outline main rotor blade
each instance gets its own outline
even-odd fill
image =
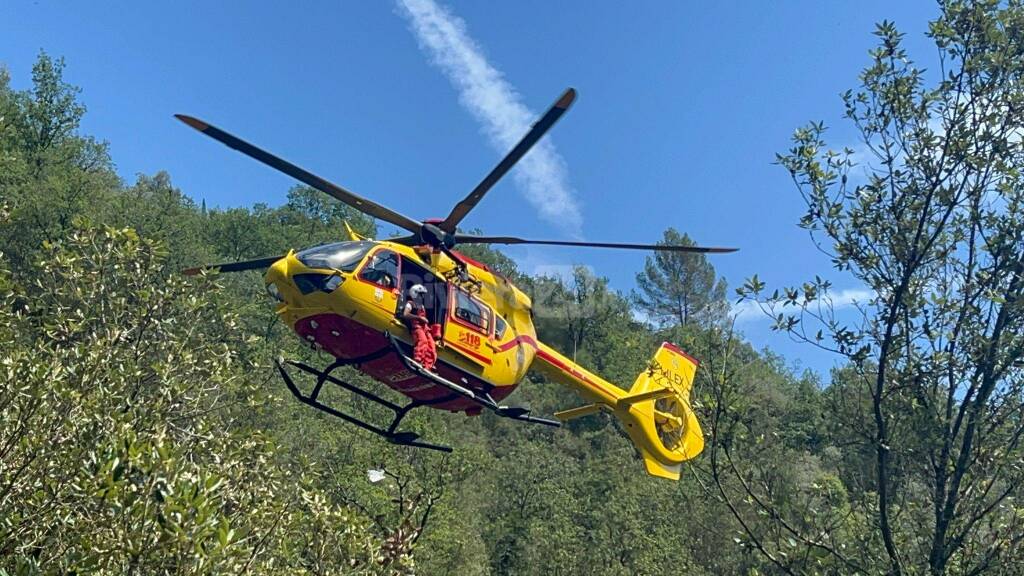
[[[480,236],[465,234],[456,234],[454,237],[456,244],[521,244],[589,247],[645,250],[702,253],[728,253],[737,251],[737,248],[708,247],[676,245],[587,242],[564,241],[554,240],[534,240],[515,237],[497,236]]]
[[[438,225],[443,230],[449,233],[454,233],[457,226],[485,195],[543,136],[569,108],[576,98],[576,91],[572,88],[568,88],[554,104],[531,128],[519,142],[471,192],[468,196],[456,205],[446,219]]]
[[[195,275],[204,270],[219,269],[221,273],[234,272],[267,268],[277,261],[285,256],[281,255],[245,261],[227,263],[201,266],[187,269],[181,272],[186,275]]]
[[[414,233],[420,232],[421,223],[345,189],[230,134],[191,116],[175,114],[176,118],[206,135],[263,163],[289,175],[312,187],[322,191],[344,203],[368,215],[390,223]]]

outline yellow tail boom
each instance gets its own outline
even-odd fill
[[[678,480],[682,462],[697,456],[703,450],[703,435],[689,400],[690,393],[698,363],[679,348],[667,342],[661,345],[653,357],[647,369],[638,376],[628,391],[618,387],[589,372],[544,344],[540,342],[535,365],[548,378],[572,387],[591,404],[557,413],[556,417],[564,422],[604,410],[614,414],[625,426],[627,432],[643,459],[648,473],[654,476]]]

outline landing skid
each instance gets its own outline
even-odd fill
[[[337,361],[325,370],[320,370],[298,361],[286,360],[279,358],[276,362],[277,368],[287,387],[300,402],[378,435],[383,437],[393,444],[404,445],[446,452],[451,452],[453,448],[420,441],[417,433],[398,430],[398,426],[407,414],[413,409],[427,404],[419,401],[412,401],[402,406],[389,401],[350,383],[343,381],[329,374],[337,368],[367,360],[360,358],[349,361]],[[384,428],[371,424],[323,403],[319,400],[324,384],[329,382],[366,399],[393,412],[394,416],[388,427]],[[306,395],[297,387],[285,367],[290,366],[317,377],[317,381],[311,393]]]
[[[451,395],[432,401],[413,400],[404,405],[397,404],[350,383],[341,380],[331,375],[335,369],[345,366],[355,365],[383,357],[392,353],[396,354],[408,370],[477,404],[492,411],[499,416],[521,421],[556,427],[562,425],[559,421],[531,416],[526,408],[500,405],[487,393],[476,392],[446,379],[428,370],[404,353],[398,340],[388,333],[387,337],[392,345],[369,355],[351,359],[338,359],[323,371],[302,362],[279,358],[275,365],[289,390],[302,403],[380,436],[395,444],[435,450],[447,453],[453,451],[450,447],[419,441],[420,435],[414,432],[397,430],[407,413],[416,408],[451,401]],[[328,382],[391,411],[394,415],[390,424],[385,428],[364,421],[320,401],[320,393]],[[303,393],[293,381],[286,367],[294,368],[316,377],[316,384],[309,394]]]

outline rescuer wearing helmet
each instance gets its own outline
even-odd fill
[[[406,302],[403,308],[402,318],[406,323],[413,338],[413,359],[427,370],[433,370],[437,358],[435,344],[426,315],[426,310],[423,300],[428,291],[422,284],[415,284],[409,288]]]

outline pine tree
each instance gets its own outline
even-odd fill
[[[702,254],[661,251],[647,258],[643,272],[637,274],[638,292],[634,292],[633,299],[636,304],[653,322],[662,326],[696,324],[705,326],[724,316],[727,306],[725,297],[726,283],[724,279],[718,278],[713,267]],[[659,245],[695,245],[685,233],[681,234],[672,227],[665,231]]]

